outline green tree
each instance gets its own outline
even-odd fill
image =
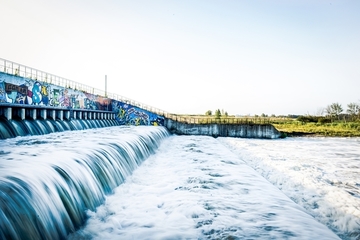
[[[228,112],[226,110],[224,113],[224,116],[228,117]]]
[[[210,116],[212,115],[212,111],[211,110],[207,110],[209,111],[206,111],[205,115]]]
[[[352,120],[354,120],[356,115],[360,115],[360,105],[356,103],[349,103],[347,106],[348,108],[346,112],[352,117]]]
[[[220,109],[216,109],[218,110],[215,110],[215,116],[216,118],[220,118],[221,117],[221,113]]]
[[[331,119],[335,118],[339,119],[339,115],[343,112],[343,108],[342,108],[341,104],[337,103],[333,103],[333,104],[327,106],[325,110],[325,111],[327,114]]]

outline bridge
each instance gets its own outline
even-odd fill
[[[101,121],[101,126],[118,125],[143,125],[164,126],[173,133],[189,135],[208,135],[216,137],[220,136],[260,138],[277,138],[282,135],[270,124],[265,122],[257,122],[253,120],[219,119],[212,120],[179,116],[139,102],[117,94],[111,93],[39,70],[0,58],[0,122],[2,131],[8,131],[2,138],[26,135],[32,132],[29,128],[21,125],[21,121],[45,121],[45,126],[53,124],[57,121],[63,122],[71,121],[76,127],[69,126],[70,130],[83,129],[91,127],[91,123],[85,124],[84,122],[91,120]],[[62,130],[61,128],[51,128],[55,131]]]

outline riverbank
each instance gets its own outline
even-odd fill
[[[276,122],[272,124],[277,130],[281,132],[287,137],[312,136],[335,137],[360,137],[360,122],[344,122],[322,123],[305,123],[297,121],[288,121],[284,122]]]
[[[314,122],[310,121],[302,121],[294,118],[280,117],[246,117],[224,116],[219,117],[202,115],[174,115],[172,119],[178,122],[196,124],[200,125],[207,124],[246,124],[266,124],[273,125],[276,129],[282,133],[281,137],[315,136],[332,137],[360,137],[360,121],[348,121],[342,120],[331,122],[326,122],[331,120],[330,119],[320,118]]]

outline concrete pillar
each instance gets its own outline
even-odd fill
[[[31,119],[36,120],[37,118],[37,109],[30,109],[30,117]]]
[[[70,111],[63,111],[63,117],[67,120],[71,119],[70,118]]]
[[[48,115],[51,119],[56,120],[56,110],[49,110],[48,113]]]
[[[24,120],[26,117],[26,112],[25,108],[20,108],[22,109],[18,109],[17,113],[18,117],[20,117],[21,120]]]
[[[82,112],[80,111],[81,112],[77,112],[77,116],[78,115],[77,117],[80,119],[82,119]]]
[[[63,116],[63,110],[56,110],[56,114],[57,116],[56,117],[62,121],[64,119]]]
[[[10,106],[9,108],[5,108],[4,110],[4,114],[7,119],[10,120],[12,119],[12,109]]]
[[[92,119],[92,112],[88,112],[88,119]]]
[[[104,113],[101,113],[100,115],[100,119],[104,119]]]
[[[40,111],[40,115],[42,119],[46,120],[47,118],[47,109],[41,109]]]
[[[77,119],[77,111],[73,111],[73,119]]]
[[[84,119],[88,119],[88,115],[87,112],[83,112],[84,118]]]

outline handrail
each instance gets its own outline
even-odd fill
[[[211,116],[199,117],[187,116],[181,115],[181,116],[174,114],[168,114],[167,118],[175,121],[190,124],[271,124],[271,123],[270,119],[266,118],[257,117],[252,118],[246,117],[221,117]]]
[[[169,113],[165,111],[128,98],[114,93],[108,93],[102,90],[80,83],[64,78],[33,68],[20,64],[1,58],[0,59],[0,72],[2,72],[13,75],[35,80],[52,84],[60,86],[66,88],[70,88],[92,94],[109,98],[129,104],[143,109],[166,117]]]

